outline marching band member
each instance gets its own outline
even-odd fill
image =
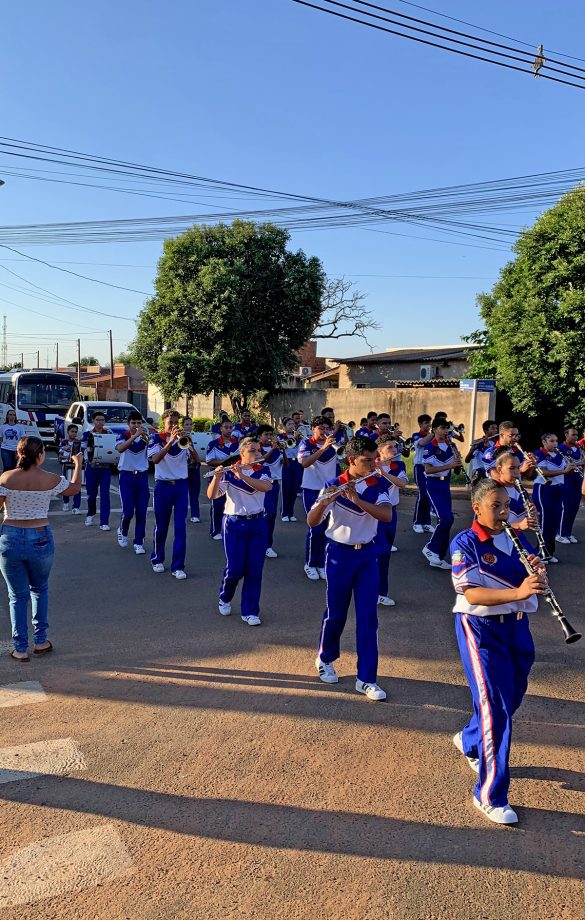
[[[155,465],[154,507],[155,521],[151,559],[152,568],[155,573],[164,573],[165,545],[171,518],[173,516],[174,532],[171,574],[179,580],[185,579],[186,531],[186,520],[188,509],[188,460],[193,451],[181,449],[177,443],[181,433],[178,427],[179,414],[176,410],[168,409],[162,413],[163,431],[152,435],[148,443],[147,456]]]
[[[199,499],[201,483],[201,463],[198,452],[195,446],[193,427],[193,421],[191,417],[186,416],[182,418],[181,426],[183,435],[190,438],[193,446],[193,454],[189,453],[188,464],[188,479],[189,501],[191,513],[190,520],[191,523],[200,523],[200,506]]]
[[[396,434],[398,439],[398,432],[394,432],[391,423],[390,415],[387,413],[381,413],[377,416],[376,433],[378,439],[384,435],[392,433]]]
[[[240,460],[222,473],[218,472],[210,481],[207,491],[208,498],[213,502],[222,493],[225,497],[225,509],[223,517],[223,534],[226,562],[219,597],[219,613],[224,616],[231,615],[231,604],[238,582],[243,578],[241,601],[241,619],[251,627],[262,624],[259,614],[262,574],[267,543],[267,522],[264,511],[264,503],[267,493],[272,489],[272,481],[266,465],[258,462],[261,458],[261,447],[256,437],[247,437],[240,440]]]
[[[238,438],[232,436],[232,423],[227,417],[222,421],[219,436],[208,444],[206,450],[206,462],[211,467],[218,467],[228,458],[239,451]],[[225,493],[218,493],[218,497],[212,500],[210,516],[210,535],[215,540],[222,540],[222,520],[225,504]]]
[[[552,433],[547,433],[542,436],[542,447],[535,451],[536,467],[539,475],[533,485],[533,500],[539,514],[542,533],[547,550],[550,556],[549,563],[558,563],[558,558],[554,555],[555,545],[555,538],[558,533],[562,510],[563,483],[566,477],[574,471],[575,465],[558,450],[558,437]]]
[[[267,546],[265,554],[268,558],[277,558],[277,553],[273,547],[274,532],[280,493],[280,484],[283,473],[283,451],[275,442],[274,429],[271,425],[263,424],[257,428],[257,436],[266,468],[269,472],[272,480],[272,488],[264,497],[264,510],[267,523]]]
[[[427,414],[422,414],[418,417],[419,431],[412,434],[412,442],[415,450],[414,463],[414,479],[417,486],[417,496],[415,504],[413,520],[413,529],[414,533],[434,532],[434,528],[431,524],[431,518],[430,514],[431,506],[427,490],[427,486],[424,468],[424,454],[426,447],[433,437],[433,433],[431,429],[432,417]]]
[[[283,421],[284,431],[280,433],[279,438],[287,462],[283,464],[282,475],[282,497],[281,518],[282,522],[296,522],[295,511],[295,504],[301,481],[303,471],[297,459],[299,437],[296,433],[295,424],[293,418],[285,418]],[[295,441],[294,446],[287,446],[287,441]]]
[[[258,427],[252,419],[250,410],[242,410],[241,415],[240,422],[236,423],[233,427],[232,435],[238,439],[238,440],[243,437],[251,436],[256,434],[258,430]]]
[[[58,458],[61,465],[61,472],[64,477],[70,481],[69,475],[74,469],[72,461],[72,450],[75,443],[81,441],[78,437],[78,425],[72,424],[67,427],[67,437],[60,440],[58,451]],[[73,497],[72,514],[76,515],[80,513],[81,499],[81,488]],[[63,497],[63,511],[69,511],[69,496]]]
[[[301,410],[295,410],[291,415],[295,424],[295,429],[300,438],[310,437],[312,432],[310,425],[307,424],[304,419],[304,412]]]
[[[334,448],[335,442],[334,436],[329,434],[329,423],[319,415],[312,422],[312,437],[303,439],[300,443],[297,458],[303,469],[302,486],[303,505],[306,513],[312,508],[316,498],[326,482],[333,479],[337,472],[338,458]],[[304,571],[309,580],[325,579],[325,523],[320,523],[314,526],[309,525],[306,540],[306,559]]]
[[[508,519],[509,499],[506,490],[490,479],[480,479],[472,489],[472,505],[476,518],[471,528],[458,534],[451,543],[452,577],[456,593],[456,634],[463,666],[473,697],[473,715],[465,727],[452,738],[456,748],[465,755],[471,768],[479,774],[472,803],[491,821],[500,824],[517,823],[517,814],[508,803],[510,746],[513,714],[519,707],[527,687],[528,676],[534,660],[534,645],[530,632],[527,613],[537,612],[539,594],[545,593],[547,584],[543,569],[536,571],[537,556],[530,557],[535,566],[534,574],[528,576],[515,547],[502,525]],[[522,533],[517,538],[532,552]]]
[[[367,414],[365,426],[364,424],[357,431],[355,435],[356,437],[363,436],[368,437],[375,441],[378,437],[377,426],[377,421],[378,417],[376,412],[372,411]]]
[[[469,465],[467,467],[470,478],[485,477],[487,473],[483,460],[484,453],[492,447],[492,443],[496,440],[498,432],[498,427],[497,422],[491,420],[487,420],[482,423],[483,437],[472,441],[463,462]]]
[[[224,412],[220,413],[220,417],[219,421],[212,424],[210,429],[211,433],[216,434],[218,437],[221,433],[221,425],[226,421],[230,421],[229,416]]]
[[[448,417],[446,412],[435,412],[435,419],[439,420],[443,420],[447,422],[448,430],[449,428],[448,435],[451,440],[455,439],[461,442],[464,442],[464,436],[460,430],[454,426],[454,423],[448,421]]]
[[[510,421],[503,421],[498,428],[498,437],[486,451],[482,454],[482,462],[486,471],[490,470],[495,464],[495,453],[499,448],[504,447],[516,454],[520,463],[520,470],[523,475],[534,469],[534,460],[529,456],[525,455],[518,445],[520,438],[519,432],[514,422]]]
[[[149,465],[147,455],[148,434],[143,430],[141,413],[133,409],[128,416],[128,429],[117,437],[116,448],[120,455],[118,466],[119,474],[119,488],[122,505],[122,514],[117,534],[119,545],[124,548],[128,546],[128,534],[132,519],[135,515],[134,551],[138,555],[145,554],[144,542],[146,527],[147,512],[150,495],[148,476]]]
[[[348,438],[346,426],[340,421],[336,422],[334,410],[330,407],[326,407],[321,411],[320,415],[327,420],[330,427],[330,431],[335,437],[336,444],[347,444]]]
[[[389,565],[396,532],[400,495],[399,490],[409,483],[404,462],[398,458],[400,448],[397,439],[391,434],[382,434],[377,442],[380,461],[378,465],[380,474],[388,483],[387,490],[390,503],[392,507],[392,517],[389,522],[379,521],[378,526],[376,540],[378,552],[379,586],[378,604],[384,606],[395,606],[395,601],[389,597]]]
[[[96,512],[98,490],[100,497],[100,529],[109,532],[111,470],[111,466],[97,461],[89,462],[87,453],[88,447],[88,434],[111,434],[110,430],[105,427],[105,414],[98,410],[92,415],[93,428],[83,434],[82,443],[84,449],[85,465],[85,474],[87,497],[87,515],[85,521],[85,526],[91,526]]]
[[[531,514],[528,515],[524,502],[516,486],[516,480],[520,480],[521,476],[519,459],[515,453],[504,447],[497,450],[495,458],[495,466],[490,470],[488,475],[496,482],[506,490],[509,500],[509,523],[517,530],[535,529],[538,525],[538,517],[536,506],[531,502]]]
[[[6,410],[5,422],[0,427],[0,451],[4,472],[15,469],[17,465],[17,446],[20,439],[27,436],[25,427],[17,422],[16,410],[12,409]]]
[[[340,642],[353,594],[356,615],[357,665],[356,690],[374,701],[384,700],[387,694],[377,683],[378,648],[377,629],[378,569],[376,539],[378,521],[389,522],[393,516],[386,485],[374,472],[378,447],[369,437],[355,437],[346,448],[349,470],[326,483],[319,496],[321,500],[313,504],[307,515],[307,524],[314,529],[326,525],[327,544],[326,563],[326,607],[323,618],[317,657],[315,663],[320,679],[326,683],[338,683],[338,678],[333,663],[340,655]],[[345,492],[334,494],[335,487],[345,485]]]
[[[564,477],[562,489],[562,508],[559,532],[556,538],[557,542],[567,544],[579,542],[572,532],[574,523],[580,504],[583,485],[584,455],[578,444],[578,430],[574,427],[569,425],[564,428],[565,441],[558,448],[561,453],[575,465],[574,469]]]
[[[425,447],[423,458],[427,489],[431,505],[437,517],[437,524],[431,538],[422,551],[432,567],[449,570],[452,566],[443,559],[448,550],[450,532],[454,519],[452,508],[450,486],[451,471],[460,466],[448,438],[449,428],[448,422],[441,418],[432,421],[433,438]]]

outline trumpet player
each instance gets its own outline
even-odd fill
[[[437,524],[431,538],[422,551],[431,566],[450,571],[451,565],[443,558],[448,553],[450,532],[454,520],[450,487],[451,472],[461,466],[461,458],[457,456],[449,439],[449,422],[441,417],[432,421],[431,428],[434,437],[426,446],[423,458],[427,489],[431,505],[437,517]]]
[[[389,522],[379,521],[376,538],[378,554],[379,584],[379,591],[378,604],[384,606],[395,606],[395,601],[389,597],[389,566],[396,533],[400,495],[399,490],[409,484],[405,464],[399,457],[400,451],[400,444],[393,434],[384,434],[378,440],[379,459],[378,468],[380,476],[386,481],[389,500],[392,507],[392,517]]]
[[[541,478],[535,481],[533,489],[533,500],[538,510],[544,542],[550,556],[549,563],[557,563],[559,559],[555,555],[555,540],[558,533],[562,511],[563,482],[576,468],[575,464],[558,450],[558,437],[553,433],[547,433],[542,436],[542,447],[534,452],[537,469]]]
[[[222,421],[218,437],[210,441],[206,449],[206,462],[211,467],[217,467],[223,464],[230,457],[239,452],[238,438],[232,435],[233,426],[230,420],[226,416]],[[218,493],[218,497],[214,498],[211,503],[210,524],[210,535],[216,541],[222,540],[222,520],[225,504],[225,493]]]
[[[269,558],[277,558],[278,554],[273,547],[275,525],[280,494],[280,484],[282,479],[284,462],[283,451],[276,441],[274,435],[274,428],[267,424],[261,424],[256,432],[263,459],[272,479],[272,489],[266,493],[264,501],[264,511],[267,523],[267,547],[264,555]]]
[[[334,409],[330,407],[325,407],[321,412],[321,416],[328,421],[330,428],[330,432],[335,438],[336,444],[340,445],[344,445],[348,442],[347,428],[342,421],[336,421]]]
[[[168,409],[162,413],[163,431],[152,435],[147,446],[147,456],[155,465],[154,507],[155,521],[151,559],[152,568],[155,573],[164,573],[165,544],[172,515],[174,522],[174,532],[171,574],[179,580],[186,579],[185,565],[186,547],[186,520],[188,508],[188,463],[190,451],[182,449],[177,443],[182,434],[178,426],[179,414],[176,410]]]
[[[572,532],[575,519],[580,506],[581,496],[584,480],[584,472],[585,454],[578,445],[578,431],[573,425],[569,425],[564,428],[564,442],[559,445],[558,449],[564,456],[574,464],[574,469],[564,477],[562,489],[562,506],[559,530],[556,541],[563,544],[570,544],[579,542]]]
[[[298,461],[303,469],[302,486],[303,505],[307,515],[320,491],[326,483],[334,478],[337,472],[338,456],[335,449],[335,437],[330,433],[329,422],[320,415],[312,420],[312,437],[301,440],[298,451]],[[306,576],[311,580],[325,579],[325,524],[320,522],[315,525],[309,524],[306,539],[306,559],[304,569]]]
[[[518,458],[520,463],[520,470],[521,474],[528,474],[535,468],[535,461],[533,457],[527,454],[525,455],[519,446],[520,435],[517,427],[513,421],[505,421],[499,424],[497,437],[483,454],[482,459],[483,466],[487,471],[494,467],[496,451],[501,447],[505,447],[513,452]]]
[[[149,496],[147,445],[149,437],[143,427],[141,413],[133,409],[128,416],[128,429],[117,436],[116,449],[120,455],[118,466],[119,474],[119,488],[122,505],[122,514],[117,533],[118,543],[123,548],[128,547],[128,535],[133,516],[135,517],[134,550],[137,555],[145,554],[144,543]]]
[[[233,436],[239,440],[244,437],[251,436],[257,434],[258,429],[258,425],[253,421],[250,410],[243,410],[240,417],[240,421],[235,424],[232,432]]]
[[[497,437],[498,431],[498,426],[496,422],[491,420],[487,420],[482,423],[483,437],[472,441],[464,460],[466,464],[471,478],[481,478],[487,475],[486,469],[483,462],[483,456],[486,451],[491,448]],[[505,448],[499,448],[500,451]]]
[[[296,431],[294,419],[286,417],[283,421],[284,430],[279,435],[279,441],[283,450],[282,489],[282,495],[281,518],[284,523],[296,522],[295,509],[295,504],[300,487],[302,475],[302,469],[297,459],[298,445],[300,438]]]
[[[369,437],[354,437],[347,446],[346,451],[349,467],[346,472],[326,482],[308,513],[307,522],[310,528],[326,527],[327,544],[326,561],[326,602],[315,665],[322,682],[337,683],[338,679],[333,662],[340,657],[340,642],[353,594],[356,618],[357,664],[356,690],[372,701],[384,700],[387,694],[377,683],[378,649],[377,629],[378,573],[376,538],[378,522],[391,522],[392,510],[385,483],[374,472],[378,447]]]
[[[199,500],[201,481],[201,461],[197,450],[194,443],[193,426],[193,421],[191,417],[184,416],[181,423],[183,437],[190,439],[192,450],[189,454],[188,461],[188,484],[190,511],[191,512],[190,523],[200,523],[200,505]]]
[[[414,479],[418,489],[413,518],[413,531],[420,534],[425,532],[434,533],[434,528],[431,523],[431,506],[427,488],[424,466],[424,454],[426,447],[434,437],[431,428],[432,419],[430,415],[423,413],[418,418],[419,431],[413,433],[411,440],[415,450],[414,461]]]

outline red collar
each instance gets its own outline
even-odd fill
[[[338,477],[338,481],[339,485],[344,485],[352,481],[353,477],[349,477],[349,470],[347,470]],[[379,482],[377,476],[373,475],[364,480],[366,486],[370,486],[374,485]]]
[[[481,542],[485,542],[492,539],[493,535],[488,532],[483,526],[479,524],[477,520],[474,520],[471,528],[478,537]]]
[[[218,439],[219,445],[220,446],[224,446],[228,444],[232,444],[238,440],[235,437],[231,436],[230,437],[229,441],[225,440],[221,434]]]
[[[318,447],[318,446],[321,442],[316,441],[315,437],[313,435],[308,439],[311,444]],[[325,437],[323,440],[323,442],[323,444],[326,439]]]

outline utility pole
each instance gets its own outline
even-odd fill
[[[21,369],[25,368],[24,367],[24,353],[21,353]]]
[[[40,368],[40,350],[41,349],[37,350],[37,368]]]
[[[56,346],[56,369],[58,372],[59,368],[59,344],[57,341]]]
[[[113,345],[112,330],[109,330],[108,333],[109,338],[110,360],[110,386],[113,390],[114,386],[114,368],[113,349]]]
[[[77,339],[77,385],[79,390],[80,385],[81,369],[80,371],[81,364],[80,366],[81,354],[80,339]]]
[[[7,319],[5,314],[3,317],[3,325],[2,348],[2,363],[3,367],[6,367],[8,362],[7,339]]]

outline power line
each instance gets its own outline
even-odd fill
[[[146,292],[132,289],[116,284],[93,278],[80,274],[74,271],[63,268],[55,264],[52,264],[40,259],[19,251],[8,246],[0,243],[1,247],[31,261],[39,263],[47,267],[72,275],[76,277],[121,290],[148,296],[150,295]]]

